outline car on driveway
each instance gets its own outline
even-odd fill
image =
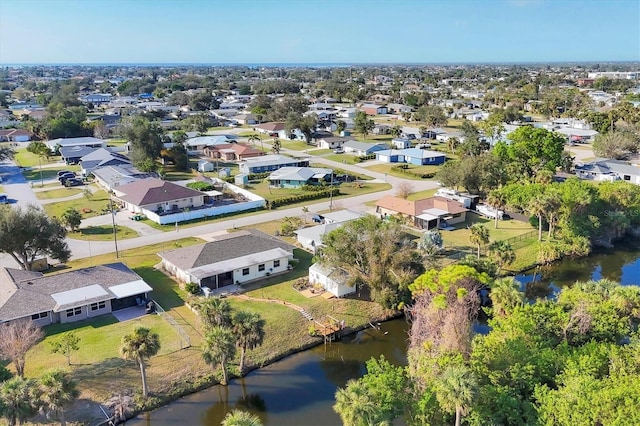
[[[343,154],[345,152],[343,148],[339,147],[341,148],[337,148],[332,151],[336,154]]]
[[[69,179],[65,179],[63,183],[65,187],[79,186],[84,185],[84,183],[81,179],[77,178],[67,178]]]
[[[64,175],[71,174],[75,174],[71,171],[67,170],[61,170],[57,172],[57,177],[59,178]]]
[[[71,173],[67,173],[59,176],[58,179],[61,184],[64,185],[66,180],[70,179],[74,179],[76,178],[75,174]]]

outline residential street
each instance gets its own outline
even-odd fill
[[[288,216],[302,216],[301,206],[267,211],[254,215],[229,219],[191,227],[178,227],[176,231],[163,232],[143,223],[129,220],[131,214],[124,210],[116,213],[116,224],[130,228],[141,234],[139,237],[118,241],[118,250],[125,250],[157,243],[168,242],[187,237],[198,236],[256,224],[278,220]],[[387,182],[392,185],[391,189],[384,191],[330,201],[310,202],[308,206],[310,214],[325,211],[333,207],[333,210],[347,208],[360,211],[372,211],[365,204],[379,199],[386,195],[394,195],[399,184],[408,181],[416,192],[438,187],[436,182],[431,180],[421,181],[403,179],[368,170],[364,167],[337,162],[309,154],[313,162],[323,163],[331,167],[371,176],[375,182]],[[4,191],[21,206],[29,204],[42,205],[41,201],[36,198],[33,190],[21,174],[19,167],[9,163],[2,163],[0,167],[0,173],[3,177]],[[74,259],[115,252],[114,241],[88,241],[67,238]],[[83,220],[82,226],[112,225],[111,217],[107,214]],[[0,255],[0,266],[16,266],[15,262],[9,255]],[[283,152],[300,155],[299,151],[284,151]]]

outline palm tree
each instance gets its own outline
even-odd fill
[[[390,133],[393,138],[395,138],[399,137],[402,132],[402,130],[400,126],[396,125],[391,128]]]
[[[494,228],[497,229],[498,227],[499,216],[498,211],[503,209],[506,204],[506,197],[503,193],[498,190],[495,190],[490,192],[487,198],[487,204],[494,208],[496,211]]]
[[[262,426],[262,423],[258,416],[245,411],[239,410],[235,410],[228,413],[222,422],[220,426]]]
[[[547,206],[545,203],[543,198],[539,197],[535,197],[530,200],[527,208],[530,213],[537,216],[538,220],[538,241],[542,241],[542,236],[543,218],[547,210]]]
[[[209,297],[199,304],[199,311],[202,322],[205,328],[209,328],[215,326],[229,327],[231,324],[231,306],[228,301],[219,297]]]
[[[262,145],[262,140],[258,134],[254,134],[250,136],[249,135],[248,142],[252,144],[251,145],[255,147],[256,142],[260,142]]]
[[[560,195],[556,192],[546,192],[542,198],[542,203],[544,204],[547,217],[548,227],[548,237],[551,238],[554,236],[554,232],[555,224],[557,223],[560,209],[562,202]]]
[[[265,321],[259,314],[240,311],[233,316],[233,330],[236,336],[236,346],[241,350],[239,368],[241,376],[243,374],[245,354],[247,349],[251,350],[262,344],[265,333],[264,329],[265,325]]]
[[[498,274],[503,266],[507,266],[512,264],[515,260],[516,256],[515,252],[512,247],[508,242],[502,241],[496,241],[490,244],[488,249],[490,255],[494,260],[498,266]]]
[[[61,426],[66,426],[65,413],[65,407],[73,403],[79,397],[80,393],[75,383],[68,374],[61,370],[55,370],[45,374],[40,380],[40,389],[41,393],[40,400],[41,405],[40,410],[47,415],[47,419],[52,415],[58,417]]]
[[[436,383],[436,397],[442,409],[448,411],[455,411],[455,426],[460,426],[461,422],[462,416],[466,414],[475,396],[477,384],[476,380],[469,368],[463,365],[450,365],[438,379]]]
[[[133,360],[137,361],[140,367],[142,382],[143,397],[147,397],[148,393],[146,378],[146,365],[145,361],[158,353],[161,347],[160,342],[159,335],[144,327],[138,327],[130,334],[123,336],[122,345],[120,349],[120,353],[123,358],[127,360]]]
[[[512,277],[506,277],[495,280],[491,286],[490,297],[492,305],[492,315],[504,316],[511,311],[517,306],[524,304],[524,293],[520,291],[520,284]]]
[[[447,139],[447,145],[450,153],[455,153],[455,152],[459,145],[460,147],[460,141],[458,138],[454,137],[451,137]]]
[[[18,422],[21,424],[28,418],[35,414],[37,410],[37,402],[38,398],[35,392],[37,388],[32,380],[19,377],[15,377],[7,381],[3,382],[0,388],[0,412],[8,421],[8,426],[15,426]]]
[[[221,384],[226,386],[228,382],[227,363],[235,357],[236,349],[236,343],[235,336],[232,330],[228,328],[219,326],[213,326],[206,332],[203,344],[203,358],[208,364],[221,366],[222,372],[222,376]]]
[[[305,225],[307,222],[307,215],[309,211],[309,208],[307,206],[303,206],[305,207],[302,207],[302,212],[303,210]]]
[[[335,395],[336,402],[333,406],[334,411],[338,413],[342,421],[344,426],[350,426],[379,425],[386,423],[379,420],[377,414],[378,408],[372,399],[366,386],[362,380],[350,380],[345,388],[339,388]]]
[[[479,224],[475,224],[469,228],[470,232],[469,241],[477,246],[477,256],[479,260],[480,254],[481,246],[487,244],[489,241],[489,232],[484,226]]]

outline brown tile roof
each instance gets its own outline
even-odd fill
[[[285,129],[285,123],[283,122],[270,122],[268,123],[264,123],[256,125],[255,127],[258,128],[268,131],[272,131],[276,132]]]
[[[400,213],[412,216],[418,216],[425,210],[432,208],[436,208],[447,211],[452,214],[460,213],[468,210],[461,204],[453,200],[449,200],[441,197],[434,197],[413,201],[409,201],[398,197],[390,196],[386,196],[376,202],[376,206]]]
[[[117,190],[126,194],[119,198],[134,205],[139,206],[168,202],[175,200],[201,196],[204,195],[199,191],[195,190],[155,178],[150,178],[137,181],[124,185],[118,187]]]

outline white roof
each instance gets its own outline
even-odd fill
[[[445,210],[440,209],[436,208],[429,208],[431,209],[424,210],[423,213],[424,213],[437,216],[440,217],[447,215],[450,215],[451,213]]]
[[[55,301],[59,308],[65,305],[70,305],[87,300],[97,298],[104,296],[110,296],[108,292],[101,286],[97,284],[89,286],[52,294],[51,296]]]
[[[345,209],[328,213],[322,215],[327,223],[336,222],[342,222],[354,220],[364,216],[364,214],[356,211]]]
[[[153,290],[149,285],[142,280],[138,280],[132,282],[121,284],[115,286],[109,287],[109,291],[110,291],[119,299],[130,296],[148,292]]]
[[[281,248],[275,248],[263,252],[251,254],[194,268],[185,271],[196,278],[201,279],[209,277],[214,275],[244,268],[254,265],[264,263],[282,258],[289,257],[291,253]]]
[[[426,213],[424,213],[415,217],[422,220],[432,220],[437,219],[440,217],[438,216],[434,216],[430,214]]]

